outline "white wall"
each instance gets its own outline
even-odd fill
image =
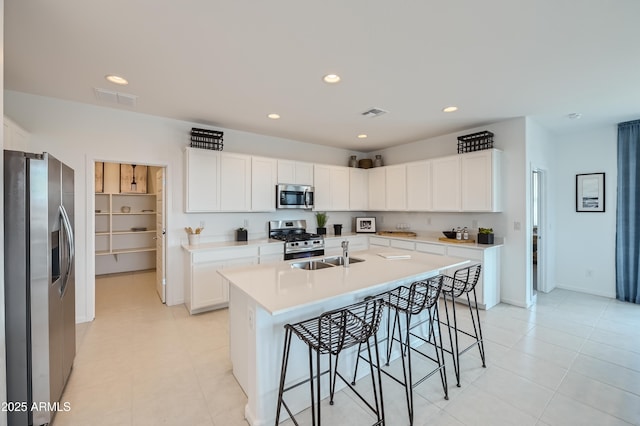
[[[556,248],[557,269],[556,278],[558,287],[609,297],[615,297],[615,250],[617,189],[617,125],[613,125],[604,128],[592,129],[586,132],[554,137],[558,161],[555,166],[557,179],[556,184],[555,208],[556,224]],[[575,186],[576,174],[605,172],[605,213],[577,213],[575,207]]]
[[[93,320],[95,292],[93,245],[94,161],[103,161],[167,166],[167,250],[168,304],[183,303],[183,267],[181,243],[185,238],[184,227],[198,225],[202,219],[208,223],[203,239],[232,239],[232,229],[242,226],[244,218],[248,218],[251,235],[266,235],[266,222],[271,215],[261,214],[221,214],[195,215],[183,213],[183,149],[188,145],[189,131],[200,124],[145,115],[121,109],[104,108],[10,91],[5,91],[5,114],[31,133],[30,146],[32,151],[48,151],[75,169],[76,211],[77,276],[76,309],[78,322]],[[225,151],[236,152],[322,163],[346,165],[350,155],[360,153],[226,129],[224,134]],[[329,223],[344,223],[347,232],[347,221],[356,214],[337,213],[330,218]],[[305,215],[310,227],[315,227],[315,221],[310,213]],[[279,213],[272,218],[291,217],[291,213]]]

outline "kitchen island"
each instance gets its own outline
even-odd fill
[[[234,375],[248,397],[244,418],[253,426],[274,425],[284,334],[284,325],[317,316],[326,311],[342,307],[361,300],[367,296],[377,294],[404,284],[434,276],[449,268],[455,268],[470,262],[463,259],[417,252],[396,252],[377,249],[353,253],[352,257],[364,260],[347,267],[338,266],[315,270],[292,268],[292,261],[220,270],[219,274],[229,282],[229,302],[230,354]],[[295,383],[308,377],[308,348],[297,339],[293,339],[286,383]],[[289,392],[287,399],[294,412],[306,408],[309,404],[308,386],[301,386],[298,392]],[[341,357],[341,369],[349,370],[349,364],[354,357],[347,354]],[[398,254],[403,258],[388,259],[379,254],[391,255]]]

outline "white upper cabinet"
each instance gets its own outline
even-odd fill
[[[275,211],[275,189],[277,182],[277,160],[271,158],[257,157],[253,156],[251,160],[251,211]]]
[[[349,210],[350,200],[349,168],[345,167],[324,165],[314,165],[314,210],[325,211],[344,211]]]
[[[407,210],[407,187],[406,164],[399,164],[401,165],[396,165],[384,167],[386,176],[386,209],[394,211]]]
[[[251,211],[251,156],[247,155],[228,153],[221,153],[220,158],[220,211]]]
[[[407,176],[406,180],[407,184],[407,210],[412,211],[428,211],[432,210],[432,204],[431,161],[419,161],[421,162],[407,163]]]
[[[500,169],[501,159],[501,151],[490,149],[461,155],[461,187],[462,211],[473,211],[498,212],[502,210],[500,192],[499,188],[501,177]]]
[[[432,174],[432,211],[461,211],[461,188],[460,165],[460,155],[455,155],[431,160]]]
[[[369,210],[386,210],[386,175],[384,166],[378,168],[368,169],[368,178]]]
[[[220,169],[220,152],[211,150],[207,150],[192,148],[186,148],[186,156],[185,168],[186,172],[185,209],[186,212],[211,212],[220,210],[220,195],[219,191]]]
[[[278,176],[277,184],[284,184],[313,185],[314,183],[314,165],[310,163],[286,160],[277,160]]]
[[[353,211],[364,211],[368,209],[368,186],[369,182],[368,177],[368,171],[365,169],[353,168],[349,168],[349,209]]]

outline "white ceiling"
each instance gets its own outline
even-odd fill
[[[555,133],[640,118],[640,0],[448,0],[326,0],[319,2],[300,0],[122,0],[100,1],[72,0],[5,0],[5,89],[140,112],[200,123],[207,126],[236,129],[359,151],[368,151],[436,136],[518,116],[529,116]],[[138,95],[137,106],[131,107],[97,101],[94,87]],[[126,88],[107,82],[103,76],[113,73],[126,77],[130,83]],[[323,74],[338,73],[343,81],[335,86],[322,82]],[[373,119],[360,114],[374,106],[390,112]],[[441,109],[449,105],[459,106],[459,112],[444,114]],[[276,121],[265,118],[268,113],[277,112],[283,117]],[[567,114],[581,112],[581,120],[569,120]],[[360,132],[370,135],[365,141],[355,138]]]

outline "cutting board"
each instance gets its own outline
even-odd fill
[[[439,237],[439,240],[444,242],[453,243],[463,244],[466,243],[475,243],[476,241],[472,239],[465,240],[461,240],[453,239],[445,237]]]
[[[380,235],[385,236],[406,237],[415,237],[418,235],[414,232],[406,231],[378,231],[377,234]]]

